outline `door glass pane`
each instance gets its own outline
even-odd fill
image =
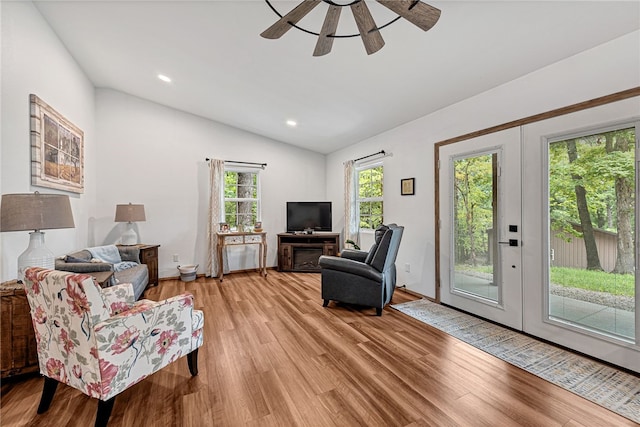
[[[633,340],[635,336],[635,193],[635,127],[598,133],[551,143],[548,148],[549,166],[549,218],[550,254],[549,317],[594,331]]]
[[[495,302],[499,302],[498,272],[495,267],[497,263],[497,190],[497,155],[492,153],[454,160],[453,168],[454,176],[453,182],[454,188],[454,222],[453,245],[454,270],[453,287],[455,291]]]

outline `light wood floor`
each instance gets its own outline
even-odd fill
[[[205,311],[205,343],[200,352],[198,377],[190,377],[185,358],[118,395],[109,426],[475,426],[622,426],[634,423],[387,307],[381,317],[376,317],[374,309],[330,305],[324,309],[320,297],[320,275],[270,272],[266,280],[254,272],[230,274],[222,284],[212,279],[199,279],[193,282],[166,281],[147,291],[146,298],[161,299],[186,290],[195,294],[196,306]],[[36,416],[42,383],[39,377],[2,383],[1,426],[93,426],[97,402],[68,387],[60,386],[48,413]],[[393,303],[416,299],[400,290],[395,293]]]

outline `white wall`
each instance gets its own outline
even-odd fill
[[[70,194],[76,229],[46,230],[46,245],[55,254],[62,254],[77,248],[86,242],[88,225],[95,203],[95,191],[96,141],[94,129],[94,88],[87,78],[35,8],[31,2],[1,2],[1,52],[2,72],[0,84],[1,110],[0,194],[33,192]],[[29,118],[29,96],[34,93],[85,132],[85,194],[67,193],[31,185]],[[17,278],[17,258],[27,247],[30,235],[26,232],[0,232],[0,279],[4,281]]]
[[[206,265],[206,223],[208,200],[208,168],[204,159],[208,157],[269,163],[262,173],[262,220],[268,235],[268,266],[276,266],[276,234],[285,230],[285,201],[290,200],[325,200],[325,156],[285,144],[110,90],[96,90],[31,2],[1,2],[2,36],[1,112],[0,189],[1,194],[34,191],[69,194],[76,224],[73,230],[50,230],[46,232],[46,244],[54,254],[61,255],[84,247],[116,242],[124,225],[113,222],[116,204],[131,202],[145,204],[147,221],[137,224],[141,241],[159,244],[160,277],[178,276],[177,264],[198,263],[202,273]],[[85,132],[85,194],[67,193],[31,185],[29,122],[29,93],[37,95]],[[28,246],[28,232],[0,233],[1,260],[0,275],[2,281],[15,279],[18,255]],[[254,247],[237,248],[231,260],[231,269],[253,268],[255,264]],[[173,262],[173,254],[179,254],[180,262]]]
[[[285,202],[295,200],[325,200],[325,156],[272,140],[112,90],[100,89],[96,91],[96,129],[99,141],[98,153],[96,214],[89,229],[89,245],[115,243],[120,237],[124,224],[114,223],[115,205],[127,202],[144,204],[147,220],[137,224],[141,242],[159,244],[159,277],[178,276],[177,265],[200,264],[199,273],[204,272],[206,267],[206,240],[209,181],[208,168],[205,158],[267,163],[266,169],[261,172],[262,222],[268,237],[267,266],[276,266],[277,233],[285,232]],[[256,267],[255,245],[235,248],[229,264],[232,270]],[[181,262],[173,262],[173,254],[178,254]]]
[[[383,149],[394,154],[385,159],[384,198],[385,222],[395,222],[406,227],[397,260],[399,285],[405,284],[409,289],[430,297],[435,297],[434,158],[434,144],[446,139],[630,88],[640,86],[640,32],[635,32],[549,66],[511,82],[369,139],[358,144],[330,154],[327,159],[327,197],[334,202],[334,212],[343,211],[343,188],[342,167],[345,160],[360,157]],[[416,177],[416,196],[400,196],[400,178]],[[334,217],[334,230],[338,231],[344,228],[343,218]],[[410,274],[403,271],[406,263],[410,264]]]

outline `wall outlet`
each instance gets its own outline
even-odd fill
[[[173,261],[175,262],[179,262],[179,256],[178,254],[174,254],[173,257]]]
[[[405,272],[410,272],[410,265],[409,263],[405,263],[404,270],[405,268]]]

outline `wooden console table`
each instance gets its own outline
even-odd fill
[[[231,232],[227,233],[217,233],[217,248],[218,270],[218,276],[221,283],[223,280],[224,271],[223,264],[223,255],[225,246],[239,245],[258,244],[259,246],[259,257],[258,261],[259,265],[258,269],[260,273],[266,277],[267,276],[266,265],[267,241],[266,232]]]

